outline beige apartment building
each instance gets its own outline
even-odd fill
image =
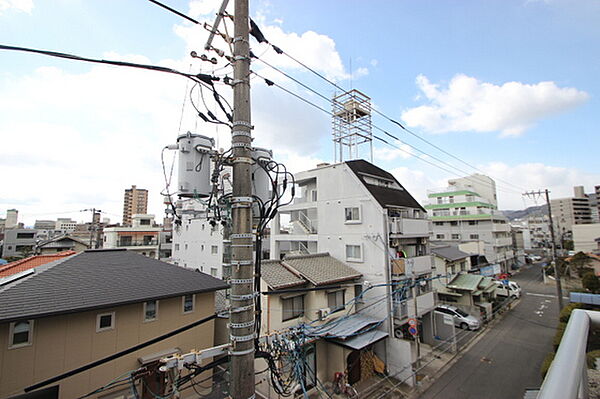
[[[32,269],[18,280],[0,283],[0,397],[4,398],[22,394],[25,388],[167,333],[213,314],[215,291],[226,288],[226,284],[208,275],[181,268],[124,250],[91,250]],[[132,353],[38,389],[48,398],[73,399],[92,392],[121,376],[127,376],[136,370],[145,375],[135,379],[133,383],[141,397],[147,397],[150,386],[157,394],[162,392],[155,371],[161,357],[214,346],[214,324],[212,320]],[[91,398],[115,399],[133,397],[130,384],[126,384],[92,394]]]
[[[144,189],[138,189],[134,184],[130,189],[126,189],[124,193],[123,218],[123,226],[132,226],[132,215],[137,214],[147,214],[148,194],[148,190]]]
[[[556,234],[557,238],[560,239],[560,235],[572,231],[573,225],[586,224],[592,224],[592,213],[589,199],[585,194],[582,186],[574,186],[574,197],[567,198],[553,199],[551,201],[551,209],[553,220],[555,224]]]

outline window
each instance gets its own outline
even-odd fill
[[[35,233],[17,233],[16,238],[19,239],[33,239],[35,235]]]
[[[152,301],[148,301],[144,302],[144,320],[145,322],[152,321],[156,320],[157,316],[158,308],[158,301],[156,300],[150,300]]]
[[[109,312],[111,313],[106,313],[98,314],[97,317],[97,324],[96,328],[97,332],[105,331],[114,329],[114,326],[115,312]]]
[[[437,203],[439,204],[443,204],[443,199],[442,197],[438,197],[437,199]]]
[[[311,190],[310,191],[310,198],[312,202],[318,201],[317,200],[317,190],[313,190],[315,189]]]
[[[293,319],[303,315],[304,301],[304,296],[297,296],[290,298],[282,298],[282,321],[285,321]]]
[[[479,239],[479,234],[470,234],[470,239]]]
[[[456,221],[451,221],[450,224],[452,226],[457,226],[458,224],[458,222]]]
[[[478,223],[478,221],[468,221],[468,224],[471,225],[477,225]]]
[[[216,245],[212,245],[211,248],[211,254],[218,254],[218,246]]]
[[[434,225],[439,226],[443,226],[444,224],[444,222],[434,222]]]
[[[448,197],[449,199],[449,203],[454,203],[454,196],[450,196]]]
[[[188,245],[186,242],[184,245],[184,249],[187,250],[188,249]]]
[[[182,301],[183,313],[190,313],[194,311],[195,298],[195,294],[187,294],[189,295],[185,295],[182,297]]]
[[[150,225],[150,219],[141,219],[140,221],[140,225]]]
[[[466,261],[462,261],[461,263],[460,261],[460,270],[462,271],[466,271]]]
[[[132,236],[120,236],[121,246],[131,246],[132,244]]]
[[[452,234],[451,237],[453,240],[457,240],[460,239],[460,234]]]
[[[354,287],[354,297],[356,298],[355,301],[357,303],[364,303],[364,299],[361,295],[363,291],[363,287],[362,284],[356,284]]]
[[[345,222],[351,222],[349,223],[356,222],[360,222],[360,211],[359,207],[346,207],[345,210]]]
[[[445,235],[443,234],[436,234],[436,239],[444,239],[445,237]]]
[[[217,268],[211,268],[211,272],[210,270],[211,276],[216,277],[217,277]]]
[[[361,245],[346,245],[346,260],[349,261],[362,261],[362,256]]]
[[[18,347],[27,346],[32,344],[33,320],[23,321],[15,322],[10,324],[9,348],[13,348]]]
[[[328,303],[328,307],[329,307],[332,313],[339,311],[342,311],[345,307],[345,290],[338,290],[340,291],[331,292],[327,294]]]

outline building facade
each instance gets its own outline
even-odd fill
[[[132,216],[132,225],[128,227],[108,227],[103,229],[103,247],[108,249],[117,248],[127,249],[155,259],[159,259],[160,251],[160,233],[162,228],[155,225],[154,220],[154,215],[144,214],[137,214]]]
[[[431,239],[437,245],[452,244],[456,245],[468,242],[484,242],[483,254],[488,263],[500,264],[502,271],[508,271],[515,262],[515,257],[510,229],[507,218],[497,210],[497,199],[494,180],[478,173],[464,178],[450,180],[447,188],[428,190],[429,204],[425,206],[433,223],[433,231]]]
[[[129,189],[124,190],[123,217],[123,226],[132,226],[132,216],[135,214],[147,214],[148,194],[148,190],[144,189],[139,189],[134,185]]]
[[[559,240],[561,235],[572,231],[573,225],[584,224],[592,224],[592,213],[589,199],[584,193],[583,186],[574,186],[574,197],[555,199],[551,199],[551,209],[553,220],[555,224],[555,234]]]
[[[2,258],[11,257],[21,257],[33,254],[36,243],[37,235],[37,230],[33,229],[12,228],[5,230],[4,237],[4,242],[2,250]]]
[[[355,160],[331,165],[325,164],[295,175],[296,191],[300,196],[289,205],[281,207],[271,226],[271,259],[277,260],[289,256],[327,252],[332,256],[345,262],[363,275],[363,280],[375,285],[398,283],[431,277],[433,260],[429,250],[429,237],[431,226],[424,209],[391,174],[364,160]],[[374,317],[387,317],[389,310],[393,313],[385,327],[395,336],[388,341],[386,349],[388,367],[395,370],[402,370],[409,364],[415,361],[414,340],[407,335],[409,318],[417,318],[423,327],[430,323],[432,311],[436,304],[430,281],[402,293],[382,286],[371,290],[365,296],[366,302],[375,297],[389,297],[391,302],[388,309],[384,306],[373,309],[368,314]],[[288,226],[282,230],[282,222],[288,221]]]

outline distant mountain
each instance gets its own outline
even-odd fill
[[[540,205],[538,206],[532,206],[527,208],[523,210],[503,210],[504,215],[510,220],[525,218],[531,215],[540,214],[547,215],[547,205]]]

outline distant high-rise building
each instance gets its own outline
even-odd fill
[[[8,229],[16,228],[18,225],[18,210],[14,209],[7,210],[5,225],[5,228]]]
[[[554,199],[551,200],[551,210],[555,227],[557,230],[555,234],[561,234],[572,231],[572,226],[579,224],[592,224],[592,213],[590,204],[590,200],[584,193],[583,186],[574,186],[574,197]]]
[[[147,214],[148,190],[144,189],[139,189],[134,185],[132,185],[131,189],[126,189],[124,193],[123,220],[123,226],[132,226],[132,215],[137,214]]]

